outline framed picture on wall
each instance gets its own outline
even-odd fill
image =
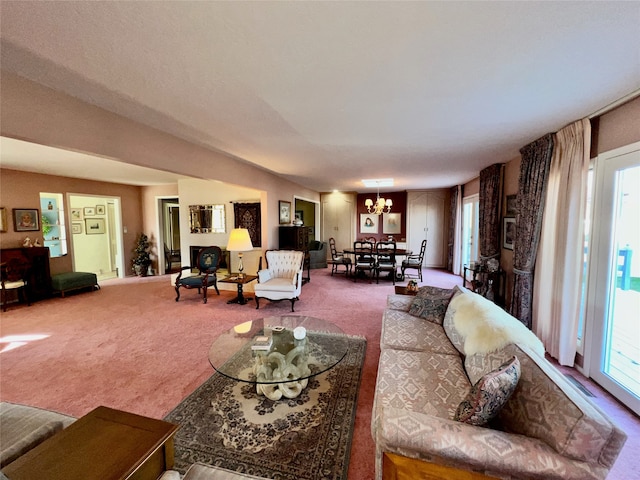
[[[401,213],[382,213],[383,223],[383,234],[401,234]]]
[[[374,214],[360,214],[360,233],[377,234],[378,232],[378,225],[380,217]]]
[[[99,215],[104,215],[105,213],[105,206],[103,205],[97,205],[96,208],[96,214]]]
[[[72,234],[81,234],[82,232],[82,223],[76,222],[74,223],[72,223],[72,227],[71,228]]]
[[[513,216],[515,216],[517,212],[517,206],[516,202],[517,198],[517,195],[510,195],[506,196],[506,215]]]
[[[82,209],[78,208],[73,208],[70,210],[71,220],[74,221],[78,221],[82,220],[83,216]]]
[[[37,209],[13,209],[13,213],[14,229],[16,232],[29,231],[40,231],[39,210]]]
[[[105,220],[102,218],[86,218],[85,221],[85,230],[87,235],[98,234],[104,234],[106,230],[105,229]]]
[[[279,224],[291,224],[291,202],[287,201],[279,201]]]
[[[84,215],[86,216],[90,216],[95,215],[95,208],[93,207],[84,207]]]
[[[514,246],[515,234],[515,228],[516,224],[515,221],[515,217],[505,217],[503,220],[503,248],[513,250]]]
[[[7,230],[6,207],[0,207],[0,232],[6,232]]]

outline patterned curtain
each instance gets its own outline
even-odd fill
[[[501,251],[500,237],[501,231],[501,224],[500,211],[502,200],[502,180],[503,164],[495,164],[480,171],[479,214],[479,234],[480,262],[484,263],[491,258],[495,258],[499,259]]]
[[[448,271],[453,272],[454,262],[454,254],[455,232],[456,221],[457,213],[458,193],[459,187],[455,186],[450,188],[450,216],[448,240],[448,258],[447,267]]]
[[[248,229],[252,244],[255,247],[261,247],[261,209],[259,201],[258,203],[234,203],[234,228],[244,228]]]
[[[542,223],[546,191],[553,148],[553,134],[549,134],[527,145],[520,150],[522,159],[520,169],[517,202],[516,225],[516,233],[514,243],[514,282],[513,293],[509,312],[529,328],[533,325],[531,311],[534,267],[538,248]]]

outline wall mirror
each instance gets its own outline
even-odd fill
[[[190,217],[190,233],[226,233],[225,208],[225,204],[220,204],[216,205],[189,205]]]

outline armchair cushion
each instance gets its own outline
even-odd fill
[[[258,270],[258,282],[254,288],[256,303],[256,307],[259,308],[259,299],[264,298],[274,301],[289,299],[292,303],[292,312],[294,307],[294,303],[298,298],[301,292],[304,255],[305,252],[289,250],[268,250],[265,252],[266,264],[266,268]]]

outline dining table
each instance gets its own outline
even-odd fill
[[[379,254],[374,247],[370,253],[368,249],[363,249],[349,248],[341,251],[346,255],[351,255],[356,256],[364,254],[370,254],[375,257]],[[395,251],[395,256],[405,256],[412,255],[412,250],[406,249],[397,248]],[[396,280],[400,281],[404,280],[404,275],[396,272]],[[390,251],[386,250],[379,253],[382,255],[388,255]]]

